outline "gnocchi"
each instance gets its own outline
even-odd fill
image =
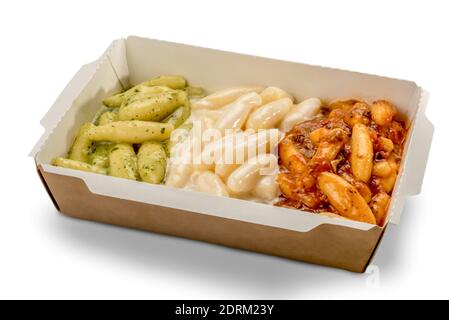
[[[163,120],[171,114],[179,107],[187,103],[187,94],[183,91],[175,91],[177,92],[170,93],[166,92],[156,96],[151,96],[133,100],[126,104],[121,106],[118,115],[120,120],[134,120],[157,121]]]
[[[109,168],[109,154],[111,150],[114,146],[116,144],[109,142],[97,142],[93,144],[92,149],[90,155],[90,159],[89,163],[93,165],[98,166],[105,168]]]
[[[282,121],[280,125],[280,129],[285,132],[286,132],[292,129],[294,125],[311,119],[319,113],[322,102],[317,98],[309,98],[294,106],[291,109],[286,115]]]
[[[380,182],[380,186],[383,191],[387,193],[390,193],[393,189],[396,181],[398,169],[398,166],[394,158],[390,156],[387,160],[386,162],[387,162],[390,168],[390,172],[389,174],[382,177],[381,176]]]
[[[210,171],[205,171],[198,174],[195,178],[195,190],[201,192],[219,196],[229,196],[226,185],[222,181],[218,176]]]
[[[119,108],[124,102],[137,96],[142,97],[142,93],[146,95],[156,95],[162,92],[167,92],[172,91],[169,87],[157,86],[152,87],[150,83],[151,79],[149,82],[144,82],[129,89],[124,92],[116,94],[112,96],[103,99],[103,104],[108,107],[113,108]]]
[[[246,123],[246,128],[251,128],[256,130],[260,129],[264,129],[275,128],[291,108],[292,102],[291,98],[288,97],[270,102],[262,106],[250,114],[249,118]]]
[[[53,160],[52,164],[56,166],[64,167],[65,168],[83,171],[101,174],[106,174],[107,172],[104,168],[86,163],[81,161],[63,158],[62,157],[58,157]]]
[[[97,141],[107,141],[133,143],[142,143],[150,140],[163,141],[169,138],[171,133],[174,129],[172,124],[167,124],[154,122],[133,120],[134,121],[120,121],[109,123],[105,125],[91,127],[87,132],[87,136],[90,140]]]
[[[162,144],[157,142],[147,141],[140,146],[137,156],[138,170],[141,179],[146,182],[154,184],[158,184],[162,182],[165,177],[166,163],[166,153]]]
[[[194,171],[194,169],[193,164],[186,164],[180,163],[182,164],[171,165],[170,170],[168,176],[167,174],[166,185],[179,188],[185,187],[187,183]]]
[[[133,180],[137,180],[137,158],[134,150],[132,145],[123,143],[118,143],[110,152],[109,159],[110,165],[109,170],[109,174],[113,176]]]
[[[233,102],[241,96],[245,94],[253,92],[256,93],[260,93],[265,88],[258,86],[241,86],[239,87],[234,87],[222,90],[214,93],[192,104],[192,109],[217,109],[222,107],[228,104]]]
[[[232,193],[239,194],[245,193],[250,191],[255,188],[257,183],[261,177],[261,169],[268,166],[272,165],[273,155],[269,154],[263,154],[253,158],[249,159],[247,162],[239,167],[234,171],[231,174],[227,180],[227,185],[229,189]],[[277,158],[273,160],[277,163]]]
[[[78,135],[75,139],[69,152],[68,157],[70,159],[84,162],[88,162],[89,152],[89,147],[91,146],[92,142],[89,136],[89,130],[95,126],[91,123],[87,123],[82,126],[81,127]]]
[[[227,182],[228,178],[231,174],[231,173],[235,171],[239,166],[238,164],[225,164],[219,163],[215,165],[214,172],[225,182]]]
[[[263,103],[263,104],[267,104],[271,102],[285,98],[290,98],[288,99],[293,100],[293,97],[287,92],[279,88],[275,87],[267,87],[260,93]]]
[[[249,115],[254,108],[259,107],[262,103],[261,96],[254,92],[252,92],[243,95],[237,99],[237,100],[227,107],[227,109],[222,116],[215,125],[217,129],[224,131],[226,129],[241,129],[245,123]]]
[[[376,220],[370,208],[365,200],[356,189],[356,188],[347,182],[347,181],[335,174],[327,172],[322,172],[318,178],[318,187],[329,200],[331,204],[337,211],[341,215],[350,219],[375,224]]]
[[[374,162],[373,169],[373,175],[381,177],[386,177],[393,173],[393,171],[388,161],[383,160],[375,163]]]
[[[185,78],[181,76],[160,76],[147,81],[143,83],[144,85],[149,87],[156,86],[163,86],[174,89],[182,89],[186,87],[187,83],[187,82]]]
[[[178,128],[179,127],[189,118],[190,114],[190,107],[188,103],[186,103],[182,106],[178,107],[175,111],[165,118],[162,122],[172,124],[174,128]]]
[[[384,126],[390,124],[393,119],[396,113],[396,109],[395,108],[390,102],[383,100],[378,100],[380,101],[375,101],[372,106],[372,110],[371,111],[374,122],[380,126]]]
[[[118,112],[118,108],[116,108],[116,110],[111,111],[107,111],[102,114],[101,115],[98,120],[98,125],[104,125],[109,123],[114,122],[119,120]]]
[[[356,179],[367,183],[371,176],[373,164],[373,145],[370,136],[369,129],[365,125],[361,124],[355,124],[352,131],[351,142],[351,156],[350,160],[352,172]]]
[[[257,198],[261,199],[265,201],[269,201],[278,197],[280,192],[279,191],[279,187],[276,181],[276,175],[265,175],[267,176],[262,176],[255,186],[253,190],[253,195]]]
[[[385,222],[387,212],[390,201],[390,197],[387,193],[383,192],[381,192],[375,195],[370,202],[370,206],[374,215],[376,219],[376,223],[380,226],[383,226]]]

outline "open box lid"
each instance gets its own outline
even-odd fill
[[[398,224],[406,196],[419,193],[424,173],[433,132],[433,126],[424,115],[429,95],[413,82],[348,71],[220,51],[173,43],[136,37],[115,40],[98,60],[82,67],[69,83],[44,117],[41,122],[46,131],[31,152],[37,164],[42,166],[46,171],[67,175],[76,176],[84,180],[91,191],[96,193],[154,204],[167,205],[168,199],[164,197],[166,186],[157,186],[122,180],[118,181],[125,188],[115,189],[110,182],[115,177],[102,177],[89,173],[81,172],[49,165],[53,157],[65,153],[67,146],[75,135],[79,120],[75,114],[82,105],[97,106],[83,113],[86,121],[90,121],[98,109],[102,97],[121,90],[129,86],[162,74],[184,74],[192,84],[203,86],[211,91],[241,84],[253,84],[256,78],[259,85],[273,85],[281,87],[300,99],[316,96],[326,100],[348,96],[369,100],[386,98],[394,103],[407,118],[411,120],[409,134],[404,150],[404,155],[389,211],[389,221]],[[293,230],[305,231],[322,223],[340,224],[366,230],[376,226],[358,222],[305,213],[297,210],[282,208],[275,208],[286,215],[273,220],[268,210],[265,219],[266,223]],[[238,206],[244,206],[260,212],[267,206],[242,200],[226,198],[222,199],[189,191],[177,189],[176,194],[184,199],[171,206],[184,205],[197,208],[198,204],[192,205],[197,197],[210,200],[215,206],[233,207],[239,213]],[[303,216],[293,228],[288,222],[293,213],[297,216]],[[232,210],[219,211],[221,215],[236,219],[243,218],[238,214],[228,214]],[[148,200],[149,188],[162,196]],[[125,196],[121,191],[130,189],[139,190],[132,195]],[[206,206],[196,212],[209,213]],[[247,221],[255,222],[253,217],[245,217]]]

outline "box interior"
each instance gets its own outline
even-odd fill
[[[291,209],[282,208],[235,199],[211,196],[194,192],[93,174],[51,166],[53,157],[66,155],[68,148],[82,123],[91,121],[101,106],[102,98],[155,76],[166,74],[183,74],[191,84],[203,86],[208,92],[231,86],[252,84],[281,87],[291,93],[299,100],[315,96],[328,101],[336,98],[354,97],[370,101],[378,99],[388,99],[396,105],[401,113],[408,119],[412,131],[415,117],[419,109],[421,98],[421,89],[413,82],[382,77],[347,71],[276,60],[135,37],[116,40],[82,77],[73,79],[73,84],[79,84],[79,92],[74,92],[70,98],[58,99],[43,121],[46,132],[34,151],[36,163],[49,172],[78,177],[84,180],[90,191],[99,194],[207,214],[300,231],[306,231],[323,223],[342,225],[364,230],[379,227],[359,222],[332,218]],[[410,138],[409,134],[400,171],[393,194],[389,215],[401,211],[406,192],[401,186],[404,165],[407,161]]]

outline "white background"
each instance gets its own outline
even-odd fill
[[[1,90],[0,123],[1,142],[0,173],[0,298],[287,298],[449,298],[449,251],[448,168],[447,161],[449,141],[448,104],[449,13],[444,1],[374,1],[370,4],[364,1],[311,1],[301,4],[297,1],[130,1],[2,1],[0,5],[0,86]],[[70,219],[57,213],[36,175],[33,160],[26,156],[43,131],[38,122],[81,65],[97,58],[114,38],[137,35],[245,53],[372,73],[413,80],[431,92],[428,114],[436,129],[421,195],[407,199],[401,224],[388,229],[373,263],[378,266],[379,275],[358,274],[180,239]]]

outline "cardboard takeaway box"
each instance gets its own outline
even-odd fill
[[[282,61],[136,37],[115,40],[98,60],[82,67],[66,87],[41,122],[45,131],[31,153],[35,160],[38,173],[56,208],[67,216],[172,235],[278,256],[341,268],[362,273],[371,259],[385,229],[377,226],[242,200],[220,197],[159,185],[154,185],[51,166],[53,157],[64,155],[82,123],[91,121],[101,105],[102,98],[155,76],[167,74],[182,74],[193,84],[201,86],[210,91],[238,85],[252,84],[281,87],[300,99],[316,96],[326,100],[344,97],[356,97],[370,101],[383,98],[392,101],[407,118],[410,126],[403,159],[392,197],[388,219],[392,223],[398,223],[406,196],[419,194],[433,132],[433,125],[424,117],[428,94],[413,82],[292,62]]]

